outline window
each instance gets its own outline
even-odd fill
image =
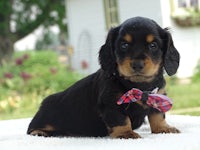
[[[185,0],[178,0],[178,7],[181,8],[186,8],[187,6],[187,4]]]
[[[170,0],[171,4],[171,16],[172,18],[178,25],[187,27],[192,26],[199,26],[200,24],[200,0]]]
[[[199,0],[191,0],[190,2],[190,6],[196,8],[198,8],[198,4],[199,6],[198,1]]]
[[[198,0],[178,0],[178,8],[190,8],[191,10],[191,8],[195,9],[199,7]]]
[[[105,17],[106,21],[106,28],[109,29],[114,26],[117,26],[119,24],[118,9],[117,0],[104,0]]]

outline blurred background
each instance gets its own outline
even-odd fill
[[[38,109],[43,98],[51,94],[65,89],[76,81],[91,73],[95,72],[99,68],[98,59],[98,51],[105,41],[106,36],[109,29],[118,25],[129,18],[137,16],[149,17],[156,21],[162,28],[169,27],[176,47],[181,55],[180,67],[176,75],[170,78],[166,75],[168,96],[174,100],[173,108],[169,113],[173,114],[194,115],[200,116],[200,0],[104,0],[16,0],[1,0],[0,3],[0,120],[7,119],[12,119],[28,117],[32,117]]]

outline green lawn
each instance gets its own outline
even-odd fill
[[[173,103],[172,114],[174,110],[175,115],[176,114],[192,115],[199,116],[200,114],[200,82],[195,82],[197,83],[183,84],[178,84],[168,85],[167,88],[168,96],[173,99],[174,105]]]

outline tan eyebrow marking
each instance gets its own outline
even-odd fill
[[[124,37],[124,41],[125,40],[128,42],[132,42],[132,38],[130,34],[126,34]]]
[[[146,37],[146,41],[149,43],[150,43],[154,40],[154,36],[152,34],[148,34]]]

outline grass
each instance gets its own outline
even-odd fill
[[[2,120],[24,118],[32,117],[36,112],[39,107],[41,102],[43,98],[50,94],[52,94],[53,91],[43,91],[43,94],[39,95],[35,92],[34,93],[20,94],[16,93],[12,95],[9,96],[7,101],[3,101],[4,103],[4,109],[1,109],[0,113],[0,117]],[[1,103],[0,103],[1,105],[3,104]]]
[[[200,109],[198,109],[200,106],[200,92],[199,88],[200,86],[200,82],[193,82],[189,84],[178,84],[168,85],[167,88],[168,96],[173,99],[174,105],[173,103],[172,113],[179,114],[187,115],[191,115],[200,116]]]

